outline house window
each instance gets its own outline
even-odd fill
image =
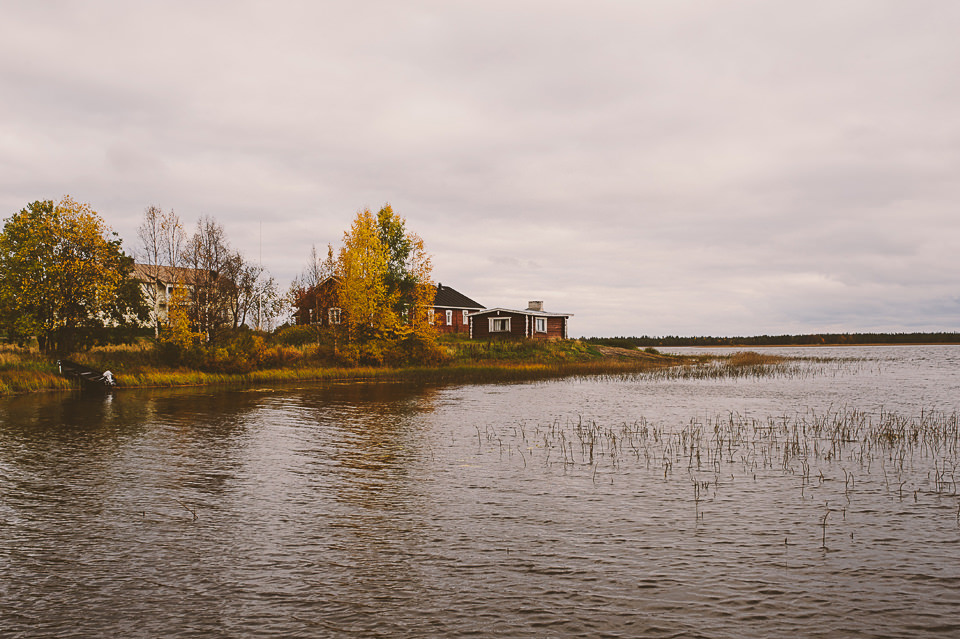
[[[341,309],[336,307],[328,309],[328,322],[332,325],[341,323]]]
[[[541,317],[535,317],[535,331],[545,333],[547,332],[547,318]]]
[[[448,326],[452,326],[453,324],[453,311],[448,309],[445,313],[446,319],[446,325]]]
[[[504,318],[489,318],[489,332],[493,333],[496,332],[510,332],[510,317]]]
[[[433,309],[429,309],[428,312],[428,322],[431,326],[434,325],[435,317],[435,310]]]
[[[469,323],[468,316],[469,311],[467,310],[463,310],[462,313],[462,325],[466,327]]]

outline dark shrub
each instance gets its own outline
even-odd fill
[[[286,346],[303,346],[317,341],[317,334],[315,329],[309,326],[287,326],[279,329],[274,333],[273,338],[277,343]]]

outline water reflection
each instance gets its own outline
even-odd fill
[[[430,413],[436,390],[416,390],[399,385],[346,385],[315,393],[303,392],[287,398],[282,415],[297,415],[298,439],[307,486],[297,491],[313,503],[303,505],[314,513],[318,510],[324,513],[310,530],[302,531],[305,538],[322,539],[322,555],[308,559],[298,568],[319,590],[337,592],[336,600],[303,614],[315,624],[328,630],[406,613],[404,608],[430,588],[420,575],[418,555],[427,542],[422,535],[429,526],[423,507],[428,500],[421,470],[429,448],[423,426],[423,415]]]

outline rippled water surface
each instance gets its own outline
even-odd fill
[[[730,379],[596,378],[518,384],[437,387],[361,384],[249,390],[120,392],[110,399],[70,395],[19,397],[0,401],[0,637],[472,636],[823,637],[959,636],[960,632],[960,500],[957,490],[960,347],[937,346],[765,350],[809,357],[787,375]]]

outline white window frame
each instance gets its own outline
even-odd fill
[[[448,326],[452,326],[453,324],[453,311],[451,310],[446,310],[445,314],[446,324]]]
[[[535,332],[542,333],[547,333],[548,322],[546,317],[534,317]],[[540,327],[542,323],[542,328]]]
[[[488,319],[489,323],[488,328],[490,333],[507,333],[511,332],[511,317],[492,317]],[[501,322],[506,328],[495,328]]]
[[[462,323],[464,326],[468,326],[469,322],[468,315],[469,311],[467,310],[463,310],[462,313]]]
[[[434,325],[435,317],[435,310],[433,309],[428,309],[428,323],[432,326]]]
[[[328,309],[328,324],[333,325],[340,324],[342,320],[341,313],[341,308],[337,307],[332,307]]]

